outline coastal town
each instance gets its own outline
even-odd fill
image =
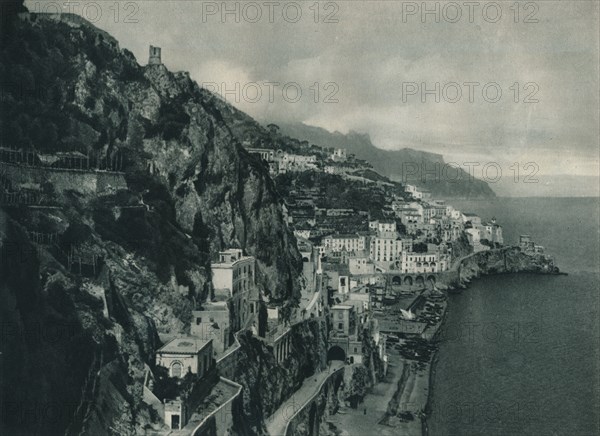
[[[409,434],[419,434],[426,412],[429,374],[436,346],[433,341],[443,321],[448,291],[460,287],[459,261],[473,254],[504,247],[502,226],[492,217],[488,220],[466,211],[461,211],[416,185],[393,182],[372,171],[368,162],[357,160],[344,149],[324,149],[307,143],[303,153],[252,147],[245,144],[246,151],[265,165],[280,192],[283,220],[293,234],[302,259],[301,294],[296,306],[286,306],[271,299],[256,283],[256,259],[237,246],[223,250],[211,264],[213,292],[193,310],[186,334],[159,333],[161,344],[154,351],[155,360],[145,364],[143,399],[163,424],[151,430],[151,434],[226,435],[233,424],[234,402],[243,392],[242,385],[235,381],[235,367],[239,358],[239,334],[249,334],[267,346],[278,365],[285,365],[290,354],[303,352],[293,346],[292,332],[295,326],[317,320],[327,325],[326,367],[318,374],[308,374],[300,389],[265,421],[269,435],[289,435],[292,419],[311,402],[328,378],[340,373],[351,387],[365,370],[373,371],[372,382],[363,382],[358,393],[346,395],[335,415],[328,421],[331,429],[360,425],[353,418],[375,425],[381,421],[391,428],[402,428]],[[0,150],[3,186],[2,197],[4,206],[57,207],[45,202],[42,181],[54,180],[57,189],[78,186],[100,195],[109,195],[125,185],[119,156],[103,159],[77,154],[42,155],[4,146]],[[66,255],[70,271],[94,281],[98,260],[92,247],[74,244]],[[28,235],[41,247],[57,249],[58,234],[32,232]],[[355,190],[341,206],[338,197],[327,191],[336,182]],[[544,253],[528,235],[522,235],[519,249],[527,253]],[[388,385],[378,403],[365,397]],[[76,180],[91,176],[100,178],[92,188]],[[125,207],[151,210],[141,202]],[[364,201],[365,196],[378,201]]]
[[[35,94],[28,103],[50,120],[45,124],[20,113],[22,106],[9,105],[24,124],[33,124],[32,133],[16,125],[0,143],[0,251],[3,268],[2,296],[8,325],[18,326],[6,334],[0,352],[3,388],[18,395],[15,404],[27,411],[34,396],[74,405],[53,422],[12,414],[6,428],[72,434],[123,434],[215,436],[268,434],[275,436],[392,434],[426,435],[436,353],[451,294],[463,292],[472,278],[487,274],[526,273],[558,274],[554,261],[530,234],[506,244],[501,221],[457,208],[431,191],[427,176],[394,180],[375,171],[370,163],[341,148],[289,137],[275,124],[262,125],[191,80],[189,73],[171,73],[162,62],[160,47],[150,46],[148,64],[142,67],[113,37],[71,14],[21,14],[12,24],[33,33],[31,44],[57,37],[50,59],[37,54],[16,75],[62,68],[62,56],[76,65],[65,83],[75,83],[68,91],[61,82],[52,91],[72,101],[63,112]],[[37,345],[15,333],[34,323],[68,325],[70,334]],[[25,51],[15,37],[9,56]],[[71,133],[59,140],[60,129]],[[74,46],[90,54],[79,56]],[[22,365],[15,356],[26,355]]]
[[[386,203],[376,217],[371,209],[327,207],[322,187],[296,186],[287,192],[282,205],[285,221],[294,233],[303,264],[301,300],[289,313],[258,290],[255,281],[255,259],[234,246],[222,252],[212,266],[214,295],[193,313],[189,336],[161,337],[165,345],[156,351],[156,365],[166,371],[170,378],[181,379],[192,377],[203,380],[205,395],[183,395],[161,400],[156,395],[156,375],[148,368],[143,400],[154,407],[172,434],[210,435],[210,417],[215,418],[214,434],[227,434],[233,422],[232,402],[242,391],[230,369],[239,346],[236,336],[245,330],[267,345],[278,364],[284,365],[289,354],[303,352],[293,347],[291,333],[294,326],[310,320],[324,320],[328,326],[327,369],[316,376],[309,375],[299,391],[266,420],[268,434],[291,435],[289,426],[295,415],[308,405],[328,377],[342,370],[349,381],[370,364],[364,359],[378,359],[381,373],[377,384],[394,387],[377,402],[365,398],[369,391],[348,397],[339,409],[353,410],[358,420],[368,419],[371,426],[384,421],[389,428],[401,428],[408,434],[420,434],[425,417],[431,366],[436,347],[433,342],[444,318],[448,290],[456,287],[456,269],[461,257],[503,246],[502,226],[492,217],[488,222],[475,214],[459,210],[442,200],[432,198],[428,191],[414,185],[375,181],[351,173],[369,169],[367,162],[358,162],[343,149],[312,155],[293,154],[282,151],[247,147],[247,151],[263,161],[273,178],[291,173],[308,173],[313,180],[319,174],[334,174],[353,183],[361,183],[371,192],[381,191]],[[351,412],[331,416],[330,429],[343,428],[353,422]],[[543,253],[543,247],[536,245],[528,235],[522,235],[519,248],[526,252]],[[267,319],[259,317],[261,303],[266,305]],[[183,392],[184,383],[178,383],[176,391]]]

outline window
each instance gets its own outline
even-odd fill
[[[197,317],[196,320],[196,325],[200,325],[202,321],[202,318],[201,317]]]
[[[178,377],[178,378],[182,376],[182,366],[180,362],[173,362],[173,364],[171,366],[171,377]]]
[[[338,323],[338,330],[343,330],[343,323]]]

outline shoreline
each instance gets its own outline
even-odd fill
[[[569,273],[557,271],[548,272],[532,271],[520,271],[516,272],[508,271],[502,272],[484,273],[462,281],[458,287],[449,287],[445,290],[447,298],[445,308],[442,319],[439,324],[435,333],[429,341],[433,341],[440,333],[445,326],[449,310],[450,311],[448,295],[451,293],[461,292],[468,289],[468,285],[472,283],[472,279],[476,279],[481,277],[516,274],[521,275],[525,274],[557,276],[568,276]],[[425,404],[423,416],[421,418],[421,436],[429,436],[428,420],[431,416],[433,409],[434,398],[433,397],[435,385],[434,380],[436,372],[436,367],[439,360],[439,348],[433,354],[429,366],[429,383],[427,399]]]
[[[433,355],[430,364],[428,386],[428,394],[424,409],[424,414],[421,418],[421,432],[423,436],[428,436],[429,434],[428,422],[427,421],[431,414],[433,408],[434,386],[434,380],[436,373],[436,368],[439,358],[439,348]],[[436,332],[432,339],[435,340],[445,326],[445,325],[450,308],[447,300],[445,310],[442,319]]]
[[[378,430],[380,435],[396,434],[429,436],[429,420],[433,411],[436,368],[439,361],[438,339],[446,326],[449,310],[449,298],[452,293],[458,293],[468,289],[473,280],[486,276],[519,274],[548,275],[569,275],[555,267],[553,259],[545,256],[533,256],[516,251],[517,257],[509,258],[513,262],[509,267],[506,262],[508,253],[516,247],[505,247],[497,250],[485,252],[483,259],[477,259],[477,254],[461,260],[455,267],[458,271],[457,280],[438,284],[421,292],[430,293],[424,298],[433,297],[432,292],[444,294],[444,300],[431,299],[430,301],[442,305],[439,322],[430,325],[430,334],[418,337],[403,337],[408,343],[404,353],[396,349],[391,353],[398,366],[402,365],[407,377],[401,376],[403,382],[390,385],[390,381],[383,380],[373,387],[364,399],[368,401],[368,396],[383,390],[388,391],[387,407],[376,423],[381,426]],[[351,435],[347,428],[360,428],[359,422],[349,426],[353,418],[349,417],[335,419],[336,428],[342,431],[341,435]],[[344,414],[355,415],[354,419],[360,419],[358,411],[347,410]],[[498,264],[498,254],[502,254],[504,271]],[[372,400],[382,401],[381,395],[377,394]],[[428,360],[424,360],[423,352],[430,353]]]

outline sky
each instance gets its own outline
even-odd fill
[[[59,7],[79,14],[116,37],[122,47],[133,52],[141,65],[147,64],[149,44],[162,47],[162,61],[170,70],[187,70],[198,83],[219,93],[237,107],[263,122],[299,122],[345,133],[351,130],[368,133],[376,146],[387,149],[412,148],[439,153],[452,162],[497,162],[507,174],[516,163],[522,170],[532,161],[541,175],[598,175],[600,146],[599,55],[599,1],[475,1],[471,2],[339,1],[332,2],[292,1],[223,2],[146,0],[137,2],[44,0],[25,2],[31,11],[51,12]]]

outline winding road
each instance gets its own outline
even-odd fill
[[[294,415],[298,412],[310,401],[317,395],[323,383],[340,368],[344,367],[343,361],[332,361],[328,369],[305,379],[301,387],[272,414],[266,421],[268,433],[272,436],[285,436],[285,431],[288,423]]]

